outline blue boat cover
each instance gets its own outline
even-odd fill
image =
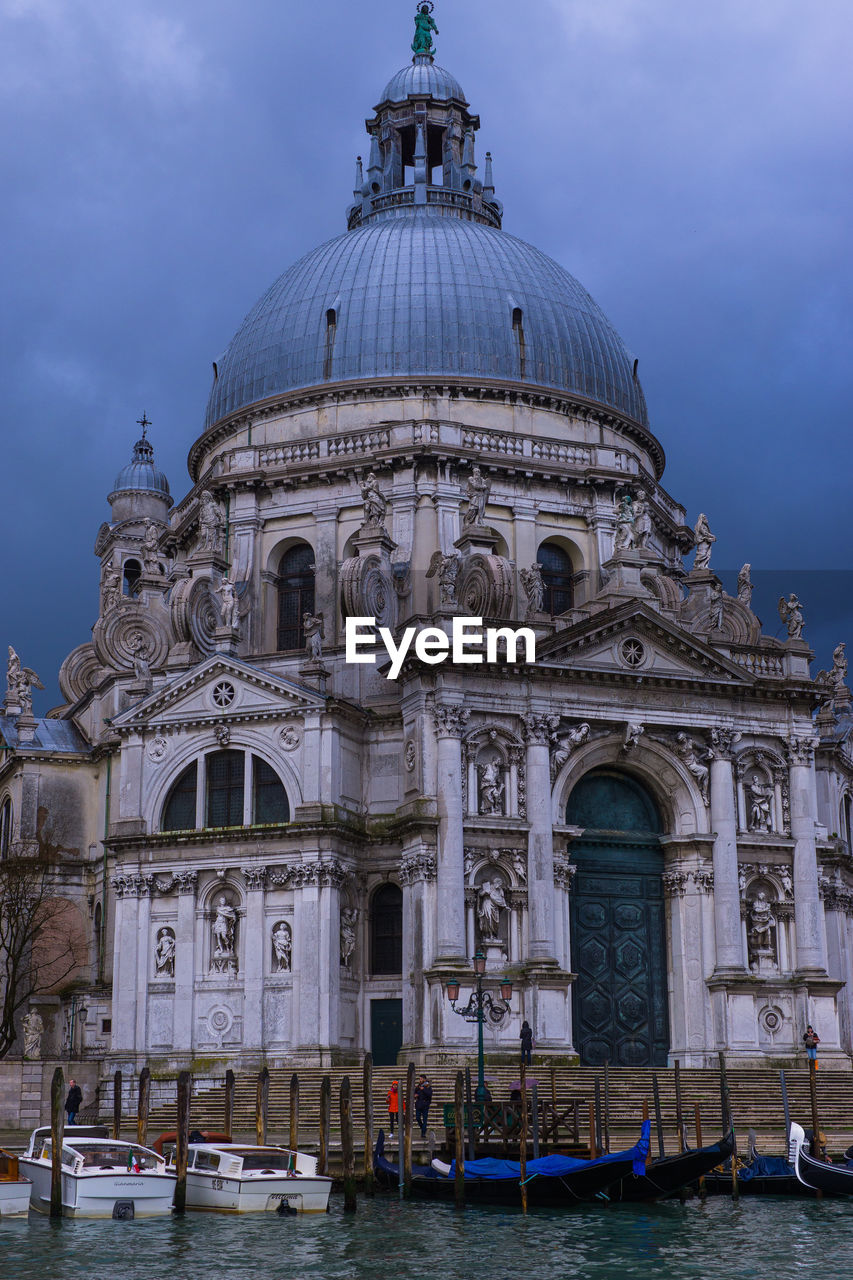
[[[775,1157],[759,1156],[738,1171],[738,1178],[742,1181],[749,1181],[758,1177],[781,1176],[795,1176],[795,1171],[783,1157]]]
[[[643,1176],[646,1171],[646,1161],[650,1145],[650,1120],[642,1124],[641,1137],[638,1143],[627,1151],[607,1154],[592,1161],[556,1155],[549,1156],[526,1162],[526,1179],[536,1176],[559,1178],[578,1171],[629,1159],[633,1159],[633,1173],[637,1176]],[[489,1158],[466,1162],[464,1169],[466,1179],[475,1178],[492,1181],[507,1180],[520,1181],[520,1164],[514,1161]],[[449,1178],[455,1178],[455,1160],[450,1167]]]

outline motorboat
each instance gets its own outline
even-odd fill
[[[186,1209],[230,1213],[275,1212],[286,1213],[322,1213],[327,1210],[333,1179],[317,1174],[317,1158],[288,1148],[221,1142],[189,1143],[186,1194]]]
[[[813,1191],[832,1196],[853,1196],[853,1169],[816,1158],[806,1147],[815,1145],[807,1142],[805,1130],[798,1123],[792,1123],[790,1129],[788,1159],[800,1183]]]
[[[676,1155],[661,1157],[650,1162],[643,1173],[639,1175],[632,1173],[611,1186],[606,1193],[609,1199],[633,1202],[666,1198],[695,1183],[731,1156],[734,1148],[734,1134],[730,1133],[711,1146],[686,1151]]]
[[[145,1146],[109,1137],[109,1130],[102,1126],[69,1126],[64,1131],[61,1160],[62,1212],[65,1217],[127,1219],[167,1215],[172,1211],[176,1179],[174,1173],[167,1171],[164,1158]],[[51,1212],[52,1142],[50,1127],[33,1130],[26,1154],[19,1157],[20,1168],[32,1182],[30,1205],[35,1211],[45,1214]]]
[[[15,1217],[24,1217],[28,1215],[32,1185],[29,1179],[20,1175],[18,1157],[0,1148],[0,1219]]]
[[[650,1143],[650,1122],[644,1121],[638,1144],[626,1151],[607,1154],[594,1160],[582,1160],[560,1155],[552,1155],[527,1161],[525,1170],[528,1204],[532,1206],[567,1206],[596,1197],[630,1174],[644,1175]],[[520,1204],[521,1167],[518,1161],[487,1158],[464,1162],[464,1191],[466,1202],[516,1206]],[[414,1170],[411,1186],[412,1195],[418,1198],[452,1200],[455,1193],[455,1162],[448,1164],[434,1159],[430,1167]],[[380,1130],[374,1154],[374,1170],[379,1181],[391,1186],[399,1185],[399,1167],[384,1157],[384,1132]]]

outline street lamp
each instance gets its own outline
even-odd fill
[[[495,1026],[499,1026],[509,1012],[512,993],[512,982],[505,976],[499,981],[500,1001],[482,988],[486,964],[485,956],[478,949],[473,962],[476,986],[465,1008],[457,1008],[456,1003],[459,996],[460,984],[457,980],[448,981],[446,985],[447,996],[453,1009],[468,1022],[476,1022],[478,1027],[478,1082],[475,1095],[477,1103],[485,1103],[487,1094],[484,1077],[484,1052],[483,1029],[486,1018]]]

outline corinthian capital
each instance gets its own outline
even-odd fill
[[[457,704],[434,703],[431,708],[437,736],[461,738],[470,715],[470,711]]]
[[[815,748],[819,743],[819,739],[810,736],[808,737],[792,737],[787,744],[787,753],[790,764],[808,766],[813,762]]]
[[[541,714],[529,714],[523,718],[524,735],[529,744],[546,745],[550,743],[555,731],[555,717]],[[559,724],[559,718],[556,718],[556,723]]]
[[[712,728],[710,735],[712,747],[712,756],[717,759],[732,760],[735,749],[742,736],[740,732],[733,729],[723,728]]]

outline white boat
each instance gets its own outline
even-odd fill
[[[76,1126],[66,1128],[62,1148],[62,1213],[66,1217],[127,1219],[166,1215],[172,1212],[176,1175],[167,1171],[164,1159],[154,1151],[134,1143],[108,1138],[108,1129],[98,1126]],[[50,1127],[33,1131],[27,1152],[19,1158],[20,1168],[32,1181],[30,1205],[36,1212],[50,1213],[52,1144]]]
[[[235,1213],[267,1212],[292,1213],[321,1213],[327,1211],[332,1179],[317,1174],[317,1159],[309,1155],[281,1147],[220,1143],[189,1144],[186,1209]]]
[[[0,1219],[15,1217],[24,1217],[28,1215],[32,1185],[30,1180],[20,1175],[18,1158],[0,1147]]]

